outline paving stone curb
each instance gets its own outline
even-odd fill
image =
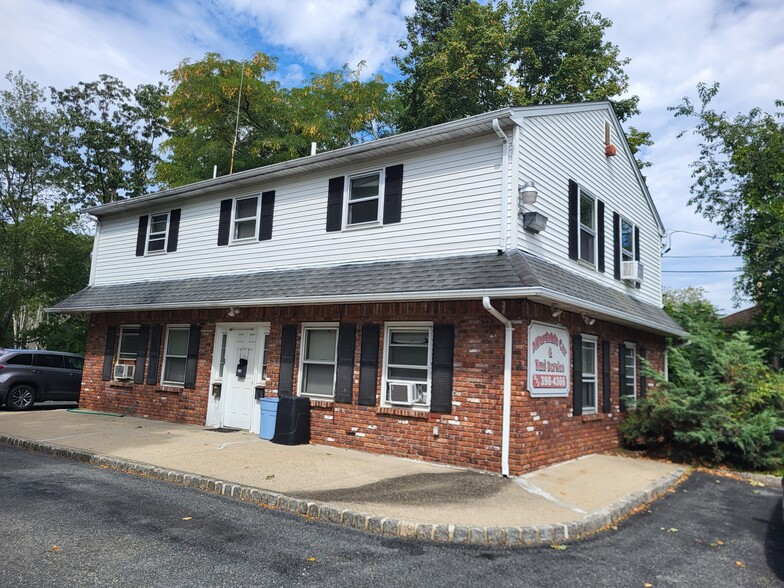
[[[324,522],[343,526],[381,536],[438,542],[508,546],[528,546],[557,545],[575,542],[597,533],[615,524],[635,510],[661,496],[683,480],[689,472],[684,468],[656,480],[645,489],[627,497],[607,508],[599,510],[577,521],[535,526],[518,526],[491,527],[420,523],[357,512],[324,503],[291,497],[274,492],[199,475],[65,447],[0,434],[0,443],[53,456],[91,464],[121,472],[139,475],[165,482],[190,487],[269,508],[273,508]]]

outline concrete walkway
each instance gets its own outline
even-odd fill
[[[191,486],[374,533],[439,541],[519,545],[563,543],[584,537],[613,524],[632,510],[670,489],[686,472],[685,468],[668,463],[610,455],[594,455],[545,468],[515,479],[420,462],[317,445],[281,446],[246,432],[220,432],[196,426],[167,423],[132,417],[115,417],[73,412],[60,409],[16,413],[0,411],[0,442]]]

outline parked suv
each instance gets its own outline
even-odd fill
[[[38,350],[0,349],[0,405],[4,404],[11,410],[27,410],[35,403],[48,400],[79,400],[84,356],[70,353]]]

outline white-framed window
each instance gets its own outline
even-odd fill
[[[636,260],[635,241],[634,236],[635,228],[634,224],[622,217],[621,218],[620,244],[619,242],[621,253],[621,260],[624,262]]]
[[[384,175],[382,170],[375,170],[370,172],[364,172],[347,177],[344,212],[345,227],[380,222],[383,208],[383,187]]]
[[[259,196],[249,196],[251,197],[238,198],[234,200],[232,222],[232,241],[237,242],[255,240],[257,231],[259,212]]]
[[[269,342],[269,337],[268,333],[262,333],[263,345],[262,343],[261,364],[260,377],[260,381],[266,381],[267,377],[268,362]]]
[[[170,215],[168,211],[163,213],[155,214],[150,215],[148,223],[148,230],[147,247],[146,251],[148,254],[165,253],[167,248],[167,239]]]
[[[334,397],[337,358],[338,324],[322,324],[303,324],[301,343],[299,390],[300,394],[313,397],[330,398]]]
[[[184,386],[190,333],[190,327],[187,325],[174,325],[167,326],[162,375],[162,384],[176,386]]]
[[[579,216],[579,259],[594,266],[596,259],[596,233],[597,229],[596,206],[596,199],[581,188],[580,187],[578,212]]]
[[[636,345],[633,343],[624,343],[624,353],[625,381],[622,382],[623,388],[623,395],[630,397],[637,398],[637,390]]]
[[[139,343],[140,329],[139,325],[123,325],[120,329],[118,351],[118,360],[135,360],[137,355],[137,351]]]
[[[424,410],[429,410],[431,398],[431,371],[433,340],[432,323],[390,323],[385,325],[383,365],[383,384],[382,405],[390,407],[406,407]]]
[[[583,414],[597,412],[598,408],[597,391],[597,337],[588,335],[582,335],[582,347],[581,351],[582,365],[581,398]]]

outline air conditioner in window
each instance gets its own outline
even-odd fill
[[[114,365],[114,380],[120,380],[131,379],[134,377],[135,369],[135,365],[129,364],[118,364],[120,363]]]
[[[639,261],[624,261],[621,265],[621,279],[640,283],[643,281],[644,267]]]
[[[414,403],[415,393],[415,384],[408,382],[396,382],[390,381],[388,384],[388,396],[390,404],[406,405],[410,406]]]

